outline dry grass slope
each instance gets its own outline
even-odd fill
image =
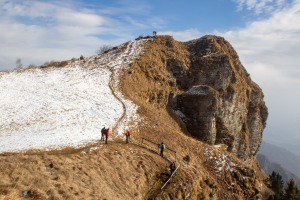
[[[100,144],[93,147],[84,149],[79,152],[75,149],[73,153],[70,149],[58,151],[34,153],[27,154],[5,155],[1,155],[0,174],[1,178],[0,185],[0,198],[6,199],[14,196],[18,196],[17,200],[22,196],[24,191],[29,191],[28,195],[28,199],[144,199],[150,185],[156,182],[156,177],[162,171],[164,171],[165,164],[159,156],[146,149],[133,144],[126,144],[116,141],[106,145]]]

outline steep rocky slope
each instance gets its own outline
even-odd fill
[[[180,121],[187,133],[201,140],[210,144],[226,144],[229,151],[234,153],[240,158],[245,160],[250,159],[256,155],[261,142],[263,129],[265,128],[268,111],[263,100],[263,94],[260,88],[250,79],[249,75],[241,64],[235,51],[227,41],[220,37],[212,36],[205,36],[199,39],[184,43],[175,42],[171,37],[166,36],[158,38],[149,45],[149,50],[133,65],[132,70],[137,74],[132,74],[126,84],[132,90],[127,92],[131,99],[139,99],[143,104],[146,102],[153,106],[160,107],[167,107],[175,114],[178,121]]]
[[[234,192],[227,192],[231,188],[230,184],[236,181],[240,184],[240,178],[231,171],[230,167],[220,170],[221,175],[217,175],[218,161],[212,162],[212,157],[203,153],[202,143],[192,144],[196,142],[192,137],[199,139],[209,144],[222,144],[222,159],[227,150],[234,153],[239,158],[255,165],[255,156],[260,144],[267,117],[267,109],[263,100],[263,95],[259,87],[253,83],[240,63],[236,53],[230,45],[222,38],[214,36],[206,36],[197,40],[186,43],[176,42],[171,36],[159,36],[148,42],[143,55],[131,64],[130,70],[124,71],[122,79],[122,92],[140,106],[140,111],[145,120],[139,125],[140,137],[149,137],[156,141],[167,141],[167,144],[176,149],[181,154],[182,158],[187,155],[193,157],[193,164],[185,166],[182,170],[188,174],[198,172],[194,182],[190,183],[194,195],[203,188],[203,174],[210,174],[209,178],[214,184],[209,186],[217,188],[225,192],[218,194],[221,199],[230,193],[230,198],[241,198],[250,197],[246,193],[252,189],[238,186],[238,195]],[[252,187],[254,193],[259,191],[255,183],[258,179],[254,178],[254,182],[245,185]],[[249,175],[258,176],[251,168],[244,173]],[[246,165],[239,161],[239,166]],[[245,174],[239,170],[238,175]],[[183,134],[190,136],[184,138]],[[170,192],[179,191],[179,189]],[[211,180],[212,176],[215,181]]]
[[[181,86],[187,91],[175,98],[175,109],[180,111],[184,114],[180,116],[190,133],[194,136],[210,144],[217,144],[222,143],[228,145],[228,150],[234,153],[239,157],[245,160],[256,155],[262,139],[262,132],[265,127],[268,113],[267,108],[263,100],[263,94],[260,88],[251,80],[249,75],[241,64],[236,52],[227,41],[220,37],[212,36],[206,36],[196,40],[191,41],[186,44],[190,53],[191,64],[187,73],[186,81],[183,83],[189,83]]]
[[[132,101],[138,106],[139,121],[129,120],[125,123],[130,125],[132,134],[132,143],[127,145],[119,138],[117,129],[113,130],[112,135],[113,140],[106,145],[98,141],[81,148],[67,148],[59,150],[45,151],[31,151],[19,153],[4,153],[0,155],[0,193],[0,199],[17,199],[23,197],[30,199],[242,199],[253,198],[266,199],[270,193],[264,182],[266,175],[260,171],[255,159],[251,159],[260,144],[262,130],[264,126],[267,112],[262,99],[262,92],[246,75],[241,65],[233,67],[227,63],[234,62],[225,52],[217,55],[218,47],[216,40],[223,42],[229,53],[235,52],[221,37],[209,36],[187,43],[176,42],[171,36],[161,36],[150,38],[143,44],[143,52],[125,68],[120,67],[121,73],[116,73],[113,89]],[[193,53],[202,51],[191,50],[194,43],[205,40],[212,44],[209,48],[203,48],[212,54],[216,53],[216,58],[209,56],[207,62],[218,63],[213,65],[215,72],[211,69],[218,79],[211,78],[209,82],[202,82],[203,75],[199,73],[205,69],[206,65],[198,68],[201,63]],[[169,176],[169,160],[175,160],[179,168],[174,179],[161,191],[162,186]],[[101,55],[81,61],[82,67],[86,69],[87,61],[93,63],[93,69],[99,66]],[[215,117],[217,130],[196,128],[197,122],[203,125],[212,124],[211,117]],[[157,144],[163,141],[166,145],[166,158],[161,158],[157,152]],[[131,43],[127,43],[106,53],[126,51]],[[218,72],[218,67],[225,60],[224,72]],[[125,63],[128,59],[120,54],[119,64]],[[204,77],[211,76],[208,68]],[[239,122],[243,125],[236,124],[237,117],[241,118]],[[231,83],[233,75],[237,83]],[[234,75],[237,70],[241,77]],[[155,143],[146,142],[145,138]],[[205,54],[199,58],[206,59]],[[113,59],[104,62],[112,63]],[[206,118],[205,111],[210,118]],[[74,61],[68,61],[69,65]],[[205,138],[200,134],[206,134]],[[242,160],[247,159],[248,163]]]

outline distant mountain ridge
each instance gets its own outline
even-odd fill
[[[287,183],[290,179],[294,179],[297,185],[300,186],[300,178],[296,176],[296,175],[292,173],[288,170],[284,168],[279,164],[278,163],[270,162],[266,156],[261,154],[258,154],[257,157],[258,163],[259,161],[260,166],[266,173],[270,175],[274,171],[278,173],[282,176],[284,183]]]
[[[296,144],[286,144],[288,143],[278,144],[278,146],[284,147],[282,148],[286,149],[296,155],[300,157],[300,141],[298,141],[295,142]],[[297,145],[296,145],[297,143],[299,144]]]
[[[270,163],[274,163],[278,164],[283,168],[294,174],[295,176],[300,177],[300,157],[296,155],[289,151],[274,145],[264,142],[263,141],[259,151],[259,154],[265,156]],[[264,168],[263,166],[260,167]],[[259,163],[262,164],[264,163]]]

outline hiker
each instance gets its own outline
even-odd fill
[[[109,129],[110,128],[106,129],[105,134],[105,144],[107,144],[109,133]]]
[[[104,141],[104,139],[106,131],[105,126],[101,129],[101,141]]]
[[[155,31],[153,31],[153,36],[156,36],[157,32]]]
[[[160,156],[163,157],[164,157],[163,153],[165,149],[165,146],[163,142],[159,145],[160,152]]]
[[[126,138],[126,143],[129,143],[130,141],[130,132],[127,130],[125,134]]]
[[[174,172],[175,172],[176,168],[175,162],[171,162],[169,167],[170,167],[171,176],[170,174],[171,177]]]

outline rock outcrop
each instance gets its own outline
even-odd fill
[[[176,61],[168,62],[169,68],[174,71],[174,75],[177,80],[178,87],[185,91],[172,99],[171,106],[177,115],[185,125],[188,132],[193,136],[210,144],[227,144],[228,150],[236,154],[241,159],[246,160],[256,154],[261,143],[262,137],[262,133],[265,127],[268,114],[267,108],[263,100],[263,94],[258,85],[251,81],[250,76],[240,62],[237,54],[231,45],[223,38],[210,35],[186,43],[190,56],[190,65],[187,69],[181,66],[180,61]],[[182,72],[178,77],[178,71]]]
[[[148,42],[143,55],[131,65],[130,75],[123,77],[125,83],[122,90],[139,105],[154,107],[163,109],[167,107],[170,112],[173,116],[181,125],[183,131],[192,136],[212,145],[219,144],[226,144],[229,151],[235,153],[241,160],[247,160],[255,156],[261,143],[263,131],[266,125],[268,111],[263,99],[263,94],[259,86],[252,81],[249,75],[241,63],[236,52],[230,44],[222,37],[208,35],[201,38],[184,43],[176,41],[170,36],[158,36],[153,38]]]

